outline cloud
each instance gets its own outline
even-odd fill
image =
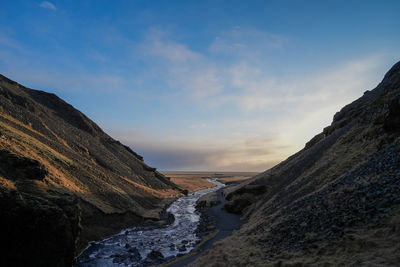
[[[57,8],[52,2],[46,1],[42,1],[44,2],[41,2],[39,6],[43,8],[55,11],[57,10]]]
[[[52,88],[52,90],[65,91],[88,91],[107,92],[124,91],[126,82],[125,78],[121,75],[112,73],[108,70],[107,72],[92,71],[87,69],[75,61],[73,65],[67,65],[68,59],[59,57],[51,61],[50,65],[43,60],[37,60],[35,52],[26,48],[22,42],[19,42],[8,35],[0,31],[0,66],[4,75],[6,75],[10,78],[28,86],[35,86],[39,85],[41,89],[45,89]],[[101,55],[93,54],[98,57],[95,60],[102,61]],[[57,60],[62,60],[64,65],[57,64]]]
[[[138,145],[132,146],[134,150],[140,154],[144,157],[145,162],[153,166],[157,166],[158,169],[163,170],[198,170],[210,168],[207,163],[207,158],[213,153],[210,151],[205,151],[187,148],[179,148],[177,147],[173,148],[169,146],[165,147],[161,146],[153,147],[155,146]]]
[[[217,68],[213,69],[213,76],[220,82],[218,92],[197,96],[203,82],[195,78],[207,71],[207,67],[219,64],[211,57],[194,52],[183,45],[168,41],[159,41],[156,46],[157,53],[150,54],[166,61],[171,69],[164,69],[176,86],[183,86],[182,92],[200,106],[205,109],[209,108],[211,103],[214,116],[208,120],[193,121],[188,128],[195,131],[183,133],[181,128],[179,135],[175,132],[155,134],[151,139],[119,135],[118,138],[131,145],[145,156],[145,160],[161,169],[176,170],[235,170],[258,171],[266,170],[304,147],[304,144],[331,122],[333,115],[343,106],[361,96],[363,91],[373,88],[380,79],[378,70],[382,65],[382,57],[374,55],[329,65],[306,76],[276,76],[259,66],[252,65],[251,60],[243,58],[239,61],[225,64],[221,70]],[[239,115],[232,118],[219,117],[219,113],[225,113],[229,108],[239,110]],[[173,52],[164,51],[163,47],[173,47]],[[177,74],[175,69],[182,69],[182,73]],[[164,143],[153,143],[162,139]]]
[[[316,72],[306,77],[278,76],[258,61],[267,62],[270,53],[283,47],[288,42],[286,38],[266,32],[253,29],[243,29],[239,27],[223,33],[210,44],[209,49],[210,53],[206,51],[202,53],[192,50],[187,46],[174,40],[168,32],[153,29],[149,30],[144,42],[139,46],[143,57],[154,64],[148,67],[153,73],[154,77],[165,81],[173,92],[201,106],[215,108],[229,105],[233,105],[244,111],[261,111],[284,105],[303,103],[315,103],[335,99],[348,99],[349,94],[354,98],[354,88],[361,88],[371,82],[370,75],[367,75],[380,58],[372,57],[364,59],[359,59],[343,63],[334,68]],[[227,53],[231,56],[229,60],[220,59],[218,55]],[[252,56],[256,53],[257,57]],[[369,82],[365,82],[368,78]]]
[[[252,28],[241,27],[237,26],[232,29],[223,32],[218,36],[214,40],[209,47],[209,51],[213,53],[222,54],[228,54],[230,55],[235,54],[235,56],[241,55],[242,56],[246,56],[264,53],[269,49],[275,50],[276,49],[282,49],[287,41],[286,37],[268,32]]]
[[[213,149],[203,149],[199,147],[187,146],[183,146],[179,144],[158,145],[156,146],[148,144],[139,144],[135,145],[131,145],[133,149],[143,156],[146,163],[157,167],[162,170],[195,170],[236,171],[262,171],[276,164],[279,160],[269,157],[265,155],[272,155],[273,151],[267,148],[251,148],[241,147],[235,148],[218,146]],[[125,141],[128,145],[130,142]]]
[[[103,54],[93,49],[89,51],[88,52],[88,57],[93,60],[98,62],[99,63],[108,63],[109,61],[109,59]]]
[[[95,48],[89,52],[88,57],[107,66],[103,71],[86,69],[84,63],[76,62],[72,64],[42,63],[42,56],[30,51],[21,52],[25,46],[6,35],[0,35],[0,66],[10,78],[42,89],[55,88],[59,91],[67,91],[81,95],[88,91],[97,93],[91,95],[90,101],[100,101],[101,97],[113,95],[112,99],[107,98],[107,104],[116,105],[115,100],[137,106],[143,98],[132,96],[139,91],[148,93],[147,105],[143,105],[143,113],[134,114],[145,119],[113,119],[109,128],[116,138],[131,146],[145,157],[146,162],[161,169],[178,170],[235,170],[262,171],[272,166],[303,147],[306,142],[331,122],[333,114],[346,104],[360,96],[364,90],[373,88],[381,77],[379,73],[383,64],[380,56],[367,56],[346,61],[322,64],[318,70],[310,71],[305,75],[294,74],[278,75],[269,68],[270,54],[285,47],[287,40],[261,31],[251,31],[247,35],[241,28],[219,34],[219,40],[213,40],[208,49],[197,51],[178,41],[168,32],[152,29],[141,42],[136,44],[119,36],[118,47],[130,50],[122,65],[113,59],[112,64],[103,64],[110,61],[112,55],[99,53]],[[133,51],[138,63],[143,63],[138,74],[132,68],[128,54]],[[133,125],[142,132],[126,132],[127,125]],[[257,38],[265,45],[257,48]],[[70,62],[60,57],[55,60]],[[163,90],[153,89],[154,84]],[[113,113],[111,117],[119,117],[119,114]],[[228,61],[220,56],[229,56]],[[268,64],[259,64],[261,60]]]
[[[162,58],[173,64],[186,63],[191,63],[202,59],[202,55],[191,50],[184,45],[177,42],[173,41],[168,37],[168,33],[154,28],[150,29],[145,38],[145,43],[142,48],[144,52],[148,55]]]
[[[376,73],[382,62],[382,58],[375,55],[342,63],[337,66],[313,73],[306,77],[276,77],[246,63],[240,63],[232,67],[231,74],[232,85],[240,89],[235,94],[223,96],[239,107],[251,111],[257,111],[284,105],[291,105],[292,108],[301,105],[302,107],[315,108],[328,105],[337,104],[341,105],[360,95],[360,90],[365,90],[372,87],[379,78]],[[226,102],[226,100],[221,100],[221,102]]]
[[[187,127],[190,129],[195,129],[206,128],[207,126],[207,124],[205,123],[199,123],[197,124],[191,124]]]
[[[213,140],[208,136],[204,136],[197,138],[190,135],[186,135],[175,137],[165,135],[159,136],[153,132],[119,132],[111,131],[111,135],[125,144],[131,146],[133,150],[137,152],[144,157],[145,162],[162,170],[194,170],[205,171],[209,170],[220,171],[262,171],[278,163],[281,158],[280,153],[288,148],[280,144],[279,145],[273,137],[265,138],[261,136],[257,136],[244,138],[233,138],[228,135],[223,143],[221,140]]]
[[[381,56],[370,56],[329,65],[306,76],[284,75],[278,75],[270,70],[270,65],[259,62],[267,62],[271,55],[288,44],[288,38],[267,32],[248,28],[236,27],[221,33],[210,45],[208,50],[202,53],[193,50],[184,44],[174,40],[169,32],[154,29],[150,29],[141,48],[142,55],[154,64],[149,67],[157,78],[165,81],[174,93],[202,107],[215,109],[230,106],[234,106],[245,112],[263,112],[269,110],[287,108],[289,104],[294,109],[299,106],[311,108],[317,108],[322,105],[342,104],[349,101],[359,95],[360,91],[372,86],[377,78],[376,71],[381,65]],[[219,57],[224,54],[230,55],[228,61]]]
[[[268,120],[264,125],[261,119],[259,124],[260,132],[264,126],[274,130],[269,134],[275,137],[277,143],[289,146],[286,157],[302,148],[305,143],[324,128],[330,124],[334,114],[344,106],[360,97],[365,90],[374,88],[381,78],[379,72],[384,59],[380,56],[374,55],[341,63],[312,73],[306,77],[288,77],[284,79],[276,77],[265,77],[265,75],[251,75],[251,73],[259,73],[245,68],[233,74],[233,79],[242,89],[237,94],[226,96],[232,103],[252,114],[264,114]],[[256,130],[255,126],[250,127]]]
[[[5,34],[6,30],[7,29],[4,29],[0,28],[0,49],[11,49],[19,52],[20,53],[26,53],[26,51],[17,41]]]
[[[95,92],[99,93],[104,92],[116,92],[123,93],[125,89],[125,79],[121,76],[105,73],[94,73],[89,71],[79,70],[58,69],[47,71],[43,69],[36,69],[20,62],[23,64],[16,64],[8,66],[5,70],[5,74],[9,76],[11,79],[16,80],[28,86],[35,86],[40,85],[39,89],[46,89],[51,88],[53,90],[68,92]]]
[[[218,71],[214,63],[201,54],[191,50],[183,44],[174,41],[169,38],[167,33],[155,29],[151,29],[146,36],[145,41],[139,47],[140,52],[146,57],[148,57],[154,62],[153,71],[155,71],[154,75],[158,77],[163,77],[171,88],[175,88],[180,93],[195,99],[206,99],[215,95],[221,92],[223,86],[218,76]]]
[[[261,75],[263,70],[247,66],[254,66],[255,60],[265,57],[265,53],[271,53],[283,47],[286,41],[284,37],[267,32],[249,28],[236,27],[221,33],[209,46],[208,51],[200,53],[191,49],[187,46],[174,40],[169,32],[153,28],[149,30],[143,43],[139,46],[139,50],[142,56],[149,58],[154,63],[151,67],[157,77],[163,76],[169,85],[185,96],[204,105],[215,106],[229,102],[236,98],[231,92],[244,89],[252,89],[248,82],[252,77],[257,78]],[[229,55],[230,60],[224,61],[219,58],[220,55]],[[241,80],[240,75],[245,75],[247,80],[245,85]],[[259,88],[260,80],[252,86]],[[248,96],[244,101],[251,102]],[[246,73],[239,73],[242,71],[246,71]],[[244,106],[240,102],[240,107]],[[268,84],[270,81],[265,80]]]

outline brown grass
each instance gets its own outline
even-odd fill
[[[217,178],[220,182],[224,183],[236,181],[240,181],[248,179],[257,173],[243,172],[163,172],[164,175],[170,178],[172,182],[176,184],[180,187],[189,191],[189,192],[193,192],[212,187],[215,185],[205,179],[209,178]]]
[[[189,191],[190,193],[215,186],[214,184],[208,181],[203,178],[199,177],[196,175],[187,174],[183,176],[180,176],[180,175],[176,177],[167,175],[171,178],[170,180],[181,188]]]
[[[252,175],[247,175],[249,176],[237,176],[229,177],[219,178],[218,180],[223,183],[235,182],[239,181],[243,181],[248,179],[252,177]]]
[[[0,139],[0,149],[5,149],[22,156],[38,160],[45,165],[48,170],[48,174],[45,180],[46,185],[53,190],[67,191],[72,192],[99,208],[106,213],[120,212],[119,210],[109,205],[108,202],[98,198],[93,192],[99,192],[99,190],[106,192],[112,192],[132,202],[127,195],[128,189],[131,196],[136,196],[144,198],[153,198],[159,200],[154,205],[154,210],[150,210],[142,209],[135,203],[136,211],[148,217],[156,217],[153,213],[158,214],[166,200],[181,196],[180,192],[174,189],[154,189],[149,186],[136,182],[126,177],[120,175],[116,183],[109,182],[111,175],[105,172],[100,168],[94,168],[97,164],[81,157],[77,152],[72,150],[64,140],[56,139],[61,143],[69,150],[69,156],[75,157],[80,160],[72,160],[65,155],[57,151],[49,145],[55,142],[44,136],[30,127],[9,116],[0,113],[0,116],[12,121],[18,125],[23,127],[27,132],[22,131],[5,122],[0,121],[0,128],[2,135]],[[76,178],[70,169],[71,165],[80,170],[80,174],[91,178],[90,184],[85,183]],[[1,178],[0,185],[6,188],[12,188],[16,189],[13,183]],[[50,143],[46,144],[30,135],[28,135],[33,132],[45,138]],[[99,185],[99,181],[102,176],[104,182]]]

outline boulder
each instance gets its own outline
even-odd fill
[[[218,196],[219,192],[217,190],[216,192],[212,192],[207,194],[203,196],[198,199],[196,204],[196,208],[205,208],[205,207],[209,208],[217,205],[221,203],[219,195]]]
[[[157,264],[161,264],[164,260],[164,257],[162,253],[156,250],[152,250],[147,256],[146,258],[146,262],[150,262],[155,265]]]
[[[135,248],[131,248],[128,250],[129,254],[129,258],[134,261],[137,262],[138,262],[142,259],[140,254],[138,250]]]

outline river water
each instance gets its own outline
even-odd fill
[[[117,234],[99,242],[90,242],[86,250],[78,257],[76,266],[146,266],[155,264],[157,261],[161,261],[175,257],[179,254],[185,254],[190,252],[201,239],[195,233],[200,220],[200,214],[195,208],[197,200],[204,195],[224,187],[223,184],[214,179],[209,179],[209,181],[215,183],[215,187],[199,191],[180,198],[171,204],[166,212],[173,214],[175,218],[174,222],[169,225],[158,228],[140,229],[135,227],[126,229]],[[151,251],[158,251],[151,256],[147,257]]]

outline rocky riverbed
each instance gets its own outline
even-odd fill
[[[177,256],[189,253],[196,245],[200,240],[201,236],[198,230],[201,214],[196,209],[196,202],[201,196],[220,189],[225,185],[213,179],[209,180],[217,185],[211,188],[199,191],[180,198],[170,205],[166,212],[174,217],[174,221],[165,227],[157,228],[153,227],[143,228],[130,228],[99,242],[91,242],[88,247],[77,259],[76,266],[116,266],[120,265],[137,266],[147,266],[160,264]]]
[[[205,235],[211,235],[211,239],[206,237],[204,242],[197,247],[195,251],[183,259],[175,260],[167,266],[172,267],[184,267],[194,262],[199,257],[211,248],[215,242],[224,238],[232,234],[233,231],[239,229],[242,223],[239,215],[230,213],[223,207],[227,202],[223,193],[223,188],[205,195],[198,200],[196,208],[201,212],[201,220],[197,231],[199,236],[203,237]]]

